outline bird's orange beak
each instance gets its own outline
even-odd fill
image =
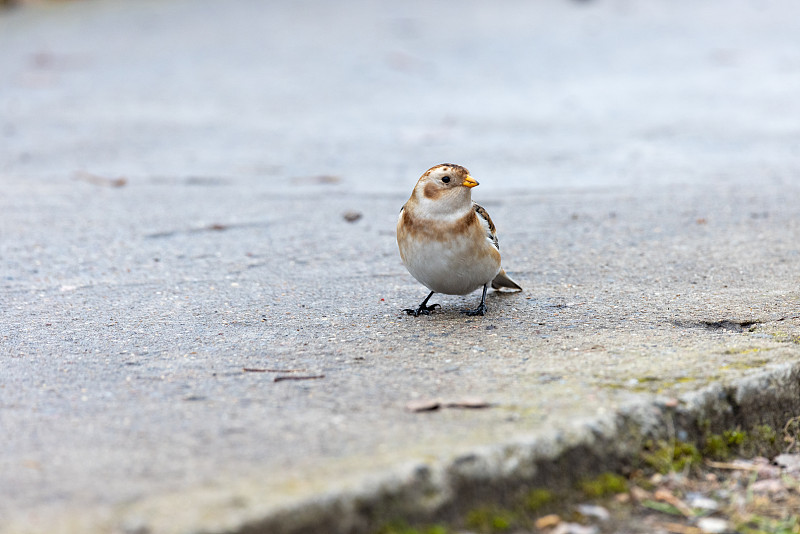
[[[470,188],[474,187],[479,185],[479,182],[478,182],[473,178],[469,175],[467,175],[462,183],[463,186]]]

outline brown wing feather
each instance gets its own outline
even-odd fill
[[[485,222],[488,227],[487,237],[491,240],[497,250],[499,250],[499,242],[497,237],[495,225],[493,223],[489,215],[484,208],[476,203],[473,203],[473,206],[476,212]]]
[[[487,236],[492,242],[499,252],[499,242],[497,236],[496,229],[489,215],[484,208],[477,204],[473,203],[474,208],[476,212],[485,222],[488,229]],[[500,271],[491,283],[492,288],[496,290],[502,288],[521,291],[523,289],[517,284],[501,269]]]

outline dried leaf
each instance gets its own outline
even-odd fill
[[[668,532],[678,534],[702,534],[703,531],[698,528],[684,525],[676,523],[664,523],[659,525],[658,525]]]
[[[357,221],[361,219],[363,215],[359,211],[349,210],[342,215],[345,221],[352,223]]]
[[[536,528],[540,530],[557,526],[561,522],[561,518],[556,514],[550,514],[544,516],[537,519],[534,524]]]

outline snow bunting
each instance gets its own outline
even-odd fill
[[[429,314],[439,304],[427,305],[428,301],[434,293],[465,295],[481,287],[483,291],[480,305],[473,310],[464,310],[467,315],[484,315],[486,310],[485,300],[488,286],[518,290],[523,289],[507,276],[502,268],[496,229],[486,210],[471,200],[471,189],[479,184],[464,167],[452,164],[441,164],[431,168],[420,177],[409,199],[401,209],[397,227],[397,240],[402,260],[411,275],[431,291],[417,309],[402,310],[411,315]]]

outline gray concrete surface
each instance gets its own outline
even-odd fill
[[[0,532],[130,532],[315,531],[366,532],[381,521],[380,495],[395,497],[396,513],[433,514],[482,488],[535,476],[533,465],[552,459],[565,480],[582,468],[560,452],[579,450],[598,462],[632,446],[618,435],[628,425],[663,432],[665,398],[680,397],[687,415],[720,414],[719,425],[777,419],[797,408],[796,380],[800,333],[800,48],[796,44],[800,8],[793,2],[530,2],[391,3],[130,1],[44,3],[0,12],[0,430]],[[489,295],[487,317],[467,318],[457,312],[479,297],[438,297],[443,309],[426,318],[399,314],[426,293],[401,266],[394,239],[395,216],[422,170],[442,161],[464,164],[482,184],[472,192],[497,223],[506,270],[526,289],[523,294]],[[491,408],[409,412],[410,401],[484,399]],[[751,400],[733,410],[734,391]],[[363,215],[352,224],[342,217],[349,210]],[[274,381],[299,374],[319,379]],[[372,518],[358,503],[374,503]]]

